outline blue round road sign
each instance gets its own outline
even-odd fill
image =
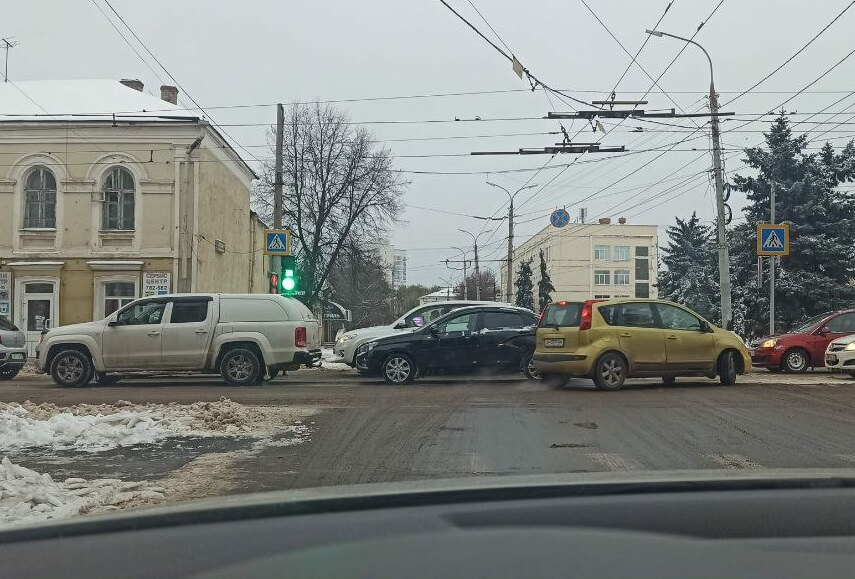
[[[564,209],[557,209],[551,214],[550,219],[551,224],[556,227],[560,228],[566,226],[570,221],[570,216],[568,212]]]

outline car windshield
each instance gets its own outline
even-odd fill
[[[833,312],[826,312],[821,314],[814,316],[805,321],[800,323],[792,328],[789,333],[802,333],[807,332],[815,326],[830,316]]]
[[[0,556],[3,528],[183,506],[185,502],[272,491],[290,497],[360,485],[411,483],[416,491],[452,478],[488,488],[503,477],[624,480],[653,476],[773,477],[855,469],[855,343],[855,238],[855,1],[738,0],[326,0],[320,1],[6,0],[0,28],[0,386]],[[763,526],[766,505],[759,496],[741,511]],[[168,557],[143,549],[129,564]],[[71,551],[45,544],[45,560]],[[104,536],[100,552],[111,553],[112,535]],[[447,553],[424,539],[435,559]],[[463,564],[456,575],[479,574]]]

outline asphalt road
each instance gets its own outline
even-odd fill
[[[137,402],[189,402],[227,397],[246,404],[287,405],[316,409],[311,440],[297,446],[268,448],[238,461],[234,468],[242,483],[231,492],[376,482],[487,475],[679,469],[749,469],[803,467],[852,467],[855,463],[855,380],[822,374],[808,375],[794,383],[779,383],[790,378],[763,374],[730,388],[705,379],[684,379],[672,388],[652,380],[632,381],[623,391],[607,393],[594,390],[589,381],[578,380],[559,390],[515,377],[432,380],[398,388],[335,372],[303,371],[255,388],[231,388],[211,378],[135,379],[108,387],[58,389],[43,377],[25,377],[0,384],[0,401],[54,402],[59,404],[114,402],[121,399]],[[126,459],[134,453],[124,450],[115,468],[127,468],[130,478],[144,477],[140,463],[151,463],[154,476],[163,470],[164,448],[154,455],[142,448],[135,461]],[[197,452],[226,452],[234,448],[209,444]],[[173,458],[170,469],[194,458],[193,452]]]

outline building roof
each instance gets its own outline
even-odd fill
[[[174,120],[197,121],[201,119],[198,113],[181,108],[152,95],[138,91],[112,79],[87,79],[83,80],[49,80],[8,82],[0,84],[0,121],[102,120],[115,118],[126,118],[169,121]]]

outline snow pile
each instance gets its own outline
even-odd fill
[[[349,365],[345,364],[342,358],[336,355],[332,349],[324,348],[322,350],[322,357],[321,368],[328,370],[332,370],[343,371],[352,369]]]
[[[123,446],[156,442],[173,436],[254,436],[260,438],[286,434],[293,435],[300,443],[308,434],[309,428],[296,419],[299,415],[295,410],[286,408],[245,406],[222,397],[218,402],[197,402],[189,405],[167,404],[147,404],[137,405],[124,401],[113,404],[92,405],[82,404],[66,407],[59,407],[53,404],[13,403],[0,403],[0,449],[9,450],[46,445],[56,449],[74,449],[95,452]]]
[[[11,462],[5,456],[0,464],[0,525],[15,525],[49,519],[61,519],[98,510],[109,510],[157,503],[165,499],[165,489],[146,482],[125,482],[115,479],[104,479],[88,480],[80,478],[69,478],[62,482],[55,482],[49,474],[36,472]]]

